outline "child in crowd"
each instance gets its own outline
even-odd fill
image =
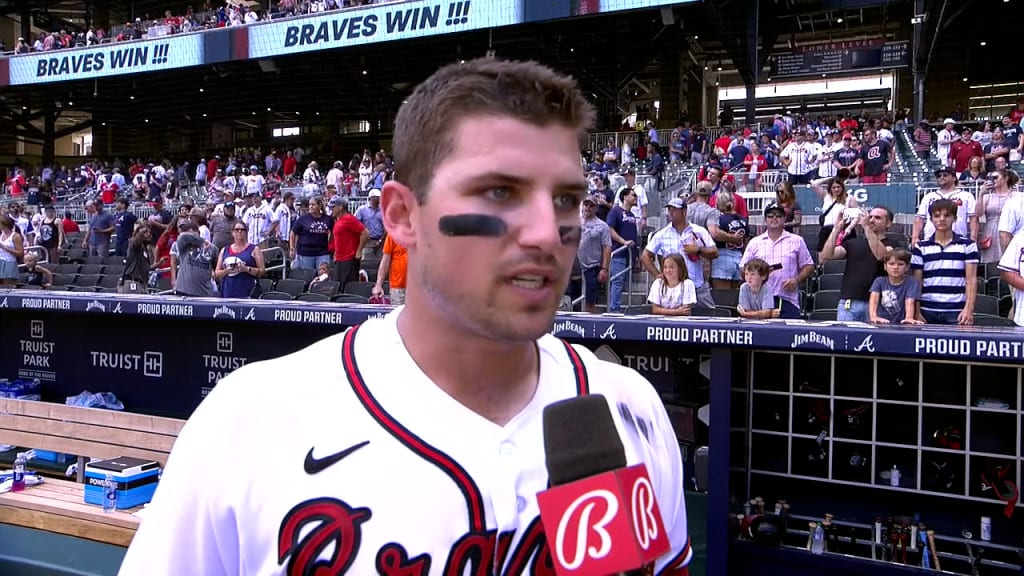
[[[742,318],[753,319],[768,319],[780,317],[780,311],[775,305],[775,299],[771,290],[764,286],[770,271],[768,264],[763,260],[754,257],[742,268],[745,283],[740,286],[737,309]]]
[[[922,324],[920,320],[916,319],[916,306],[921,294],[921,286],[917,278],[907,275],[911,262],[911,253],[902,249],[895,249],[887,254],[884,261],[886,276],[881,276],[875,279],[870,289],[869,304],[868,308],[870,321],[877,324]]]
[[[326,262],[321,262],[318,267],[318,275],[311,281],[310,285],[311,287],[316,284],[331,280],[330,265]]]
[[[922,288],[919,303],[921,319],[930,324],[957,325],[973,325],[973,314],[977,292],[976,278],[979,261],[979,252],[976,242],[953,231],[953,224],[957,217],[958,205],[951,199],[940,199],[931,204],[929,211],[935,230],[933,237],[920,241],[913,249],[911,267],[914,275],[921,283]]]
[[[690,315],[693,305],[697,303],[696,287],[693,281],[689,279],[686,265],[681,255],[677,254],[671,254],[666,256],[662,265],[662,276],[653,282],[650,291],[648,301],[652,306],[652,313],[666,315]]]

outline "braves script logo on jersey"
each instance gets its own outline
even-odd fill
[[[332,498],[318,498],[298,504],[286,515],[279,530],[278,547],[278,564],[285,565],[288,576],[343,575],[349,569],[359,553],[362,539],[362,525],[372,518],[372,510],[364,507],[354,508],[340,500]],[[514,550],[509,551],[515,532],[498,533],[494,530],[467,533],[452,545],[445,563],[444,575],[491,576],[495,566],[504,566],[503,576],[529,574],[536,576],[556,576],[539,516],[526,529],[521,540]],[[422,554],[411,558],[403,545],[390,542],[377,551],[375,558],[377,573],[381,576],[428,576],[433,560],[429,554]],[[604,545],[610,548],[610,540]]]
[[[612,549],[612,540],[607,528],[618,513],[619,507],[615,494],[607,490],[597,489],[581,495],[569,505],[559,522],[556,530],[555,551],[559,564],[569,570],[577,570],[588,557],[598,560],[608,555]],[[590,534],[596,535],[597,542],[591,545]],[[567,533],[572,533],[575,537],[567,541]],[[592,517],[597,518],[593,523]]]
[[[361,541],[361,525],[371,517],[369,508],[352,508],[344,502],[331,498],[320,498],[299,504],[286,515],[280,527],[278,541],[278,559],[279,565],[288,559],[287,572],[290,576],[312,576],[318,574],[343,574],[354,560]],[[334,550],[325,561],[319,556],[330,547]]]

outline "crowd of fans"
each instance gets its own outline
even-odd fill
[[[104,271],[116,270],[117,291],[143,293],[163,288],[181,295],[220,295],[226,297],[257,297],[267,290],[259,280],[268,274],[264,255],[273,252],[287,261],[287,274],[307,278],[304,288],[332,282],[331,297],[349,284],[380,278],[379,286],[366,287],[367,297],[383,297],[385,279],[391,276],[390,299],[402,301],[404,294],[403,249],[386,240],[380,212],[380,189],[392,173],[392,159],[382,151],[354,155],[348,163],[337,161],[322,175],[316,161],[307,161],[305,149],[301,148],[249,153],[199,160],[194,168],[188,163],[128,161],[90,162],[73,171],[63,167],[43,167],[29,179],[39,183],[34,189],[27,184],[23,167],[13,170],[8,187],[16,200],[0,212],[0,226],[5,226],[0,245],[0,262],[14,261],[13,273],[9,265],[0,265],[0,282],[47,287],[62,260],[114,263]],[[46,191],[69,184],[96,191],[87,196],[84,235],[70,213],[59,219],[53,204],[45,201]],[[365,198],[365,204],[353,210],[355,197]],[[201,198],[193,198],[185,189],[201,190]],[[37,205],[34,214],[17,200]],[[16,265],[23,260],[26,269],[19,277]],[[53,265],[39,267],[40,255]],[[177,205],[175,212],[164,207],[171,201]],[[138,216],[141,205],[149,215]],[[69,257],[69,248],[82,251]],[[36,190],[34,199],[27,190]],[[290,189],[280,184],[296,184]]]
[[[1024,326],[1024,315],[1014,303],[1024,295],[1021,271],[1024,264],[1024,195],[1018,190],[1019,176],[1011,167],[1020,160],[1020,135],[1024,99],[1002,119],[1002,127],[989,131],[983,124],[962,132],[962,140],[946,149],[920,146],[931,125],[923,120],[914,128],[903,122],[852,116],[808,118],[779,115],[761,131],[727,128],[712,142],[701,128],[682,123],[670,134],[667,150],[657,142],[657,130],[640,136],[642,156],[634,155],[632,139],[595,151],[586,168],[592,183],[591,195],[584,204],[584,238],[579,255],[581,289],[587,310],[595,310],[600,286],[608,280],[608,311],[621,311],[623,272],[630,263],[654,277],[647,300],[654,313],[676,315],[717,313],[722,311],[750,318],[795,318],[890,323],[974,324],[975,317],[1010,316]],[[893,212],[884,206],[860,207],[849,188],[852,183],[884,183],[896,155],[896,139],[904,130],[920,158],[934,157],[937,188],[921,198],[909,234],[898,230]],[[635,161],[659,167],[663,150],[672,162],[691,162],[700,169],[696,187],[667,200],[668,224],[657,232],[647,226],[646,195],[652,191],[625,181]],[[785,171],[786,177],[775,188],[775,200],[762,211],[763,233],[755,235],[741,190],[760,190],[760,176],[771,170]],[[809,184],[822,200],[816,224],[806,225],[793,185]],[[962,147],[978,153],[968,158]],[[943,131],[958,124],[950,119]],[[982,145],[988,131],[992,140]]]
[[[653,313],[672,315],[722,313],[751,318],[810,318],[886,323],[974,324],[975,317],[1010,316],[1024,326],[1024,307],[1012,303],[1024,294],[1024,194],[1018,191],[1019,175],[1009,166],[1016,162],[1024,100],[983,147],[972,128],[946,151],[934,146],[921,151],[923,124],[913,127],[884,118],[779,116],[762,130],[728,129],[711,142],[700,127],[679,124],[663,147],[655,130],[637,136],[637,151],[630,141],[592,152],[583,162],[592,189],[581,205],[582,235],[570,297],[581,297],[584,310],[596,312],[600,293],[607,291],[607,311],[621,313],[629,271],[649,273],[648,305]],[[405,259],[386,237],[379,211],[380,189],[393,172],[393,160],[383,151],[365,151],[324,170],[301,148],[201,158],[197,163],[89,162],[77,170],[45,166],[30,177],[41,192],[69,184],[96,189],[98,196],[88,203],[87,233],[81,237],[47,210],[31,215],[15,204],[8,220],[0,219],[0,262],[19,261],[33,244],[43,247],[54,263],[53,246],[78,241],[93,257],[117,256],[125,258],[119,290],[152,291],[165,276],[176,293],[251,297],[265,291],[266,251],[278,247],[290,270],[303,272],[307,291],[317,281],[334,283],[334,295],[362,282],[368,296],[382,297],[388,272]],[[886,206],[860,207],[848,188],[852,182],[884,182],[901,136],[911,143],[920,158],[932,158],[937,187],[923,195],[909,231],[902,231]],[[671,163],[689,163],[700,170],[696,187],[664,200],[666,225],[656,230],[647,195],[662,193],[657,176]],[[741,188],[773,170],[787,173],[775,188],[775,201],[755,215],[749,211]],[[822,199],[816,225],[806,223],[793,186],[808,183]],[[12,195],[26,196],[26,174],[19,168],[10,177]],[[133,200],[152,203],[152,213],[141,220],[130,210]],[[981,160],[960,161],[962,147],[982,148]],[[7,283],[18,279],[8,264],[0,266]],[[352,212],[353,197],[367,197],[367,204]],[[179,203],[177,215],[163,208],[165,200]],[[181,191],[198,187],[203,197],[194,199]],[[637,183],[637,167],[647,174],[646,186]]]
[[[123,25],[107,29],[90,26],[81,30],[40,32],[33,41],[20,36],[14,48],[14,54],[23,54],[89,46],[111,41],[119,42],[233,26],[238,26],[290,17],[395,1],[391,0],[286,0],[272,1],[266,10],[261,9],[259,3],[232,0],[216,8],[207,0],[197,12],[191,5],[181,14],[175,14],[169,10],[161,18],[152,18],[147,14]]]

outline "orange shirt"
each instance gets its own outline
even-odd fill
[[[382,249],[383,254],[390,255],[391,259],[389,273],[389,280],[391,288],[397,288],[404,289],[406,286],[406,280],[408,253],[406,249],[394,241],[390,235],[388,235]]]

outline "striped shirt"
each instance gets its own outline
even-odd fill
[[[979,262],[978,246],[968,238],[954,233],[952,240],[944,246],[936,242],[933,237],[921,242],[913,249],[911,267],[914,271],[922,270],[922,292],[920,301],[921,309],[933,312],[961,312],[966,302],[967,270],[969,266],[977,266]]]

